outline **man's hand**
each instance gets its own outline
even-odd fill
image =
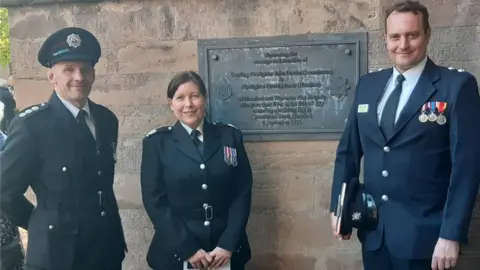
[[[331,216],[331,223],[333,236],[338,239],[349,240],[351,236],[351,235],[342,236],[336,232],[336,227],[337,219],[338,219],[332,211]]]
[[[224,266],[230,259],[232,255],[232,254],[230,251],[223,249],[219,247],[216,247],[214,250],[209,253],[213,258],[213,262],[212,262],[210,267],[214,269],[217,268]]]
[[[194,268],[198,269],[202,269],[207,268],[209,267],[213,259],[207,252],[202,249],[199,249],[190,259],[189,257],[188,262],[190,262]]]
[[[459,242],[439,238],[435,247],[434,252],[432,258],[432,265],[431,263],[432,270],[441,270],[450,269],[456,266],[457,261],[459,253]]]

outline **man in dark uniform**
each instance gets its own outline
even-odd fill
[[[366,191],[373,196],[378,208],[378,226],[373,230],[358,230],[358,237],[362,244],[363,261],[365,270],[406,270],[449,269],[456,265],[460,243],[465,243],[480,180],[480,143],[478,139],[480,128],[475,119],[480,115],[480,100],[476,78],[467,72],[438,66],[426,55],[431,32],[427,9],[416,1],[403,1],[386,10],[386,40],[388,53],[395,67],[364,75],[358,82],[356,94],[343,136],[339,142],[335,164],[331,208],[333,225],[336,220],[334,213],[341,184],[359,176],[361,161],[364,157],[364,179]],[[346,239],[350,236],[335,235]]]
[[[54,90],[48,102],[33,106],[24,110],[12,121],[5,149],[0,156],[0,206],[2,211],[16,224],[28,230],[27,269],[44,270],[60,269],[65,270],[120,270],[125,255],[126,245],[117,204],[113,189],[115,158],[118,133],[118,121],[115,115],[105,107],[97,104],[88,99],[95,76],[94,67],[101,54],[100,46],[96,38],[89,32],[80,28],[64,28],[53,34],[45,41],[38,54],[38,61],[48,69],[48,80],[52,83]],[[36,195],[37,203],[35,208],[23,195],[30,186]]]

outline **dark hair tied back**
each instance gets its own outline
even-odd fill
[[[168,86],[167,91],[167,98],[172,99],[179,87],[183,84],[189,82],[191,82],[198,86],[200,94],[203,96],[206,96],[206,88],[203,80],[202,79],[196,72],[192,71],[184,71],[186,72],[181,72],[175,75],[171,80]]]

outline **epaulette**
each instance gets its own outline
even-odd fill
[[[379,68],[376,70],[370,70],[369,73],[378,72],[383,70],[383,68]]]
[[[49,106],[45,103],[41,103],[41,104],[34,105],[26,108],[19,113],[18,116],[21,118],[31,115],[32,115],[47,108]]]
[[[213,125],[224,126],[228,126],[232,127],[236,129],[238,129],[237,127],[231,124],[227,124],[220,121],[217,121],[213,122]]]
[[[465,72],[465,69],[455,69],[455,68],[450,66],[450,67],[447,68],[450,70],[457,70],[459,72]]]
[[[172,128],[172,126],[165,126],[163,127],[159,127],[152,130],[145,136],[148,137],[149,137],[154,134],[159,133],[171,132]]]

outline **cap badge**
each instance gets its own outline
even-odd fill
[[[67,42],[70,47],[76,48],[80,46],[81,46],[81,39],[79,35],[75,34],[70,34],[67,38]]]

